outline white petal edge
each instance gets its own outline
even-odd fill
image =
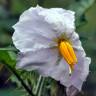
[[[83,58],[85,57],[82,58],[81,56],[82,60],[83,61],[81,61],[77,64],[76,65],[74,71],[71,76],[70,81],[70,87],[72,85],[76,87],[80,92],[82,87],[82,86],[84,82],[85,82],[87,77],[89,73],[89,66],[91,62],[91,59],[88,57]]]
[[[27,51],[33,51],[30,49],[37,50],[41,48],[45,48],[49,47],[46,45],[48,45],[54,46],[54,42],[53,44],[52,39],[56,38],[56,36],[52,29],[51,30],[51,26],[50,26],[45,22],[44,21],[41,17],[37,17],[40,15],[38,15],[41,10],[45,10],[46,9],[39,7],[35,7],[37,8],[31,8],[23,13],[20,17],[19,23],[18,21],[13,27],[15,30],[15,31],[12,37],[13,41],[13,42],[17,48],[18,49],[22,52]],[[36,42],[34,42],[34,38],[32,41],[32,37],[34,37],[34,35],[38,35],[46,38],[47,40],[48,38],[50,42],[51,40],[50,44],[47,43],[49,42],[46,42],[44,44],[40,44],[40,42],[36,44]],[[37,36],[36,40],[37,39],[41,39],[37,37],[39,36]],[[35,43],[35,47],[31,47],[34,45]],[[30,42],[30,46],[29,44]]]

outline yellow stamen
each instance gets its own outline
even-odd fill
[[[77,58],[73,49],[71,45],[67,42],[65,42],[69,52],[72,58],[73,58],[74,64],[77,63]]]
[[[69,42],[65,41],[61,41],[59,45],[59,49],[61,54],[69,65],[70,67],[70,73],[71,71],[71,74],[74,69],[74,64],[78,63],[77,62],[77,59],[73,48],[72,47]]]

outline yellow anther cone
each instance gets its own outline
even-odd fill
[[[77,58],[73,49],[71,45],[67,42],[65,42],[66,45],[70,54],[73,59],[74,63],[77,63]]]
[[[69,65],[70,69],[70,72],[71,74],[74,69],[74,64],[78,63],[77,62],[77,59],[74,51],[72,47],[69,42],[65,41],[61,41],[59,45],[59,50],[61,54]]]

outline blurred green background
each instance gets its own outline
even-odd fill
[[[38,80],[38,74],[34,72],[17,71],[15,68],[16,60],[16,58],[18,50],[14,47],[12,42],[12,38],[11,38],[14,31],[12,28],[12,24],[13,26],[18,20],[21,13],[27,9],[38,4],[42,6],[47,8],[56,7],[61,7],[67,9],[74,10],[76,13],[76,30],[80,36],[80,38],[82,42],[83,47],[84,47],[87,54],[87,56],[91,57],[92,61],[91,65],[90,66],[90,72],[86,82],[84,83],[83,88],[82,95],[78,94],[81,96],[96,96],[96,72],[95,74],[96,68],[96,18],[96,1],[94,0],[0,0],[0,96],[23,96],[28,96],[28,95],[22,86],[21,82],[24,80],[24,83],[28,86],[30,87],[30,89],[34,91],[34,87],[31,87],[33,86],[36,86],[36,84]],[[47,78],[44,84],[45,85],[43,89],[44,89],[43,94],[42,92],[41,96],[50,96],[56,96],[56,83],[53,79],[52,81],[50,78],[48,80]],[[23,76],[20,77],[20,74],[21,75]],[[32,86],[29,86],[31,84]],[[51,91],[51,92],[48,91],[52,90]],[[22,80],[19,79],[21,78]],[[51,81],[51,85],[50,83]]]

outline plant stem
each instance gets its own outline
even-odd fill
[[[38,79],[38,80],[35,92],[36,96],[37,96],[38,92],[39,92],[39,88],[41,84],[42,78],[41,74]]]
[[[41,85],[39,91],[38,96],[41,96],[42,94],[41,95],[43,87],[45,79],[43,76],[42,79]]]
[[[35,92],[36,96],[41,96],[41,93],[42,89],[45,79],[45,78],[40,75],[37,83],[36,90]]]
[[[31,96],[35,96],[30,89],[24,82],[20,76],[16,71],[15,69],[14,69],[9,65],[4,62],[3,61],[4,65],[5,63],[6,65],[9,69],[17,78],[21,83],[24,88],[29,94]]]

